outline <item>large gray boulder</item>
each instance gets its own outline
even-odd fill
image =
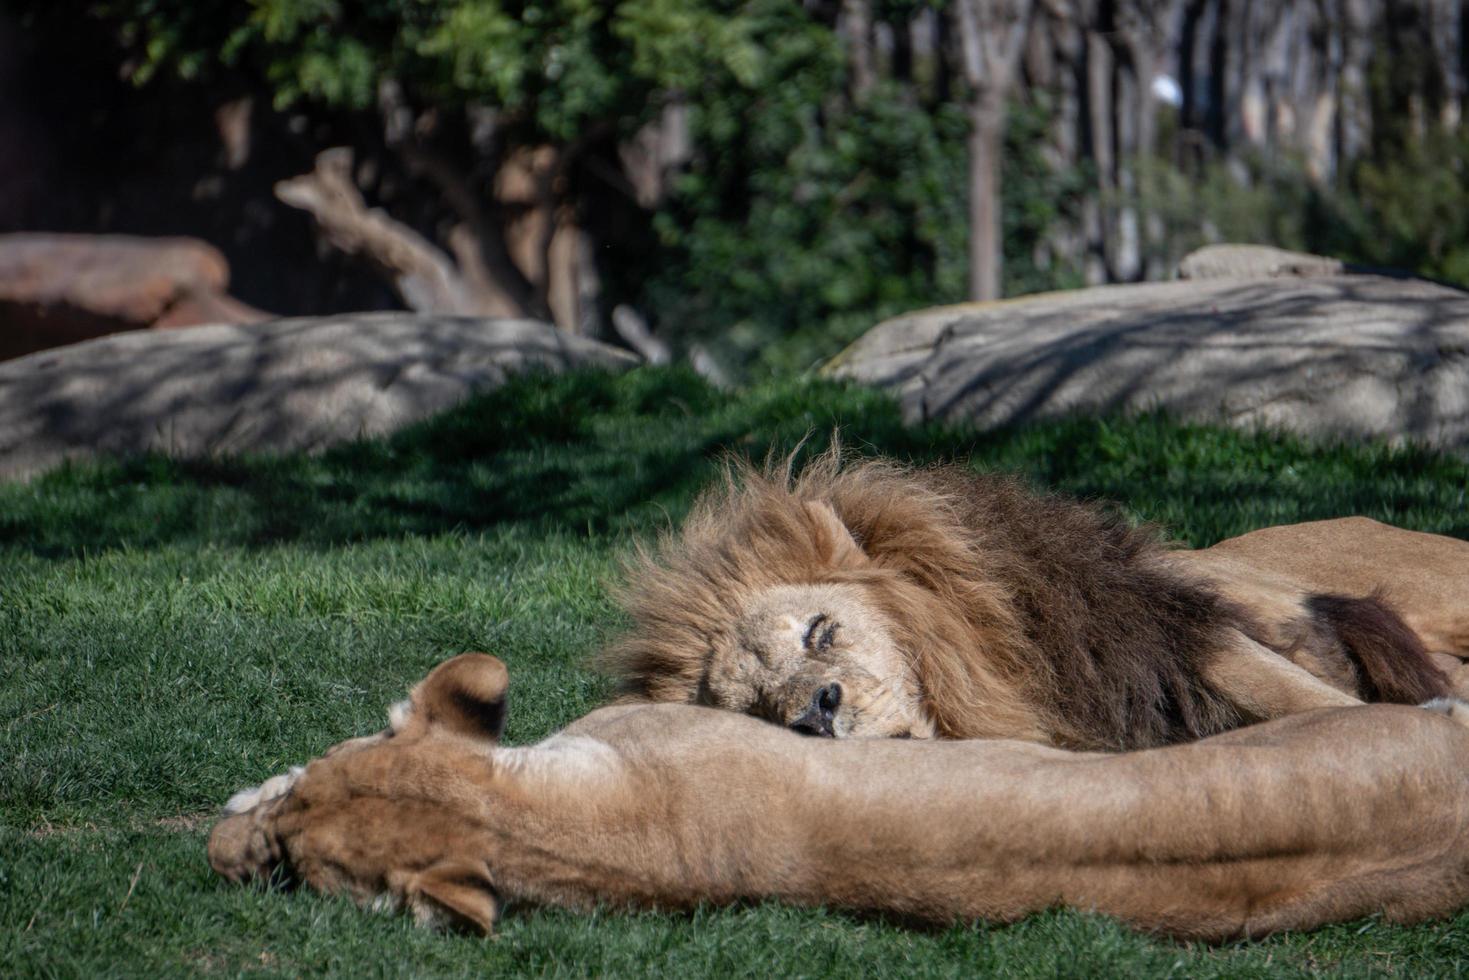
[[[70,458],[155,451],[182,456],[264,451],[312,451],[359,436],[385,434],[455,404],[475,390],[498,385],[512,372],[533,368],[555,371],[582,366],[622,368],[638,363],[634,355],[535,321],[441,317],[400,312],[280,320],[243,326],[206,326],[182,330],[121,333],[0,363],[0,478],[24,477]]]
[[[1224,278],[1104,287],[919,311],[880,323],[825,367],[826,374],[885,387],[898,395],[907,419],[969,420],[987,428],[1067,415],[1162,409],[1186,419],[1285,429],[1314,436],[1409,439],[1460,451],[1469,449],[1469,293],[1411,278],[1319,273],[1310,277]]]

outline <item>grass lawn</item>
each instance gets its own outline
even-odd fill
[[[430,934],[318,895],[233,888],[214,878],[203,859],[206,827],[227,795],[349,736],[382,727],[385,708],[440,659],[470,648],[498,653],[513,674],[509,743],[535,741],[596,705],[606,688],[582,663],[619,624],[603,585],[630,542],[680,515],[725,450],[759,456],[813,433],[816,448],[839,423],[849,447],[907,458],[969,457],[977,467],[1020,469],[1041,485],[1113,500],[1198,546],[1266,524],[1361,513],[1412,528],[1469,537],[1469,465],[1425,452],[1312,447],[1295,440],[1168,424],[1161,419],[1068,422],[985,436],[939,426],[904,430],[890,401],[860,390],[804,380],[722,395],[681,370],[523,379],[390,440],[358,443],[323,456],[181,462],[158,458],[64,468],[29,484],[0,485],[0,977],[329,972],[353,976],[559,974],[814,976],[926,974],[1277,976],[1307,973],[1435,975],[1469,972],[1469,916],[1407,929],[1370,921],[1217,949],[1140,937],[1096,916],[1053,912],[1007,928],[965,925],[927,933],[834,913],[762,905],[675,915],[512,910],[495,939]]]

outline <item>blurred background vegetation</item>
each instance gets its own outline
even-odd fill
[[[1469,180],[1463,112],[1469,93],[1469,19],[1460,3],[1438,0],[461,0],[3,0],[0,12],[0,229],[198,235],[224,250],[233,270],[234,294],[282,315],[399,307],[547,318],[563,327],[747,378],[807,368],[892,312],[973,298],[1168,276],[1183,253],[1207,241],[1267,242],[1469,284]],[[425,293],[400,265],[427,261],[443,283]],[[387,219],[362,231],[370,207]]]

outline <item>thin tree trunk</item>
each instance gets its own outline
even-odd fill
[[[873,61],[872,22],[869,0],[842,0],[841,29],[847,40],[851,83],[851,95],[855,102],[865,99],[875,83],[875,69]]]
[[[1216,152],[1227,152],[1229,144],[1227,136],[1227,99],[1229,93],[1226,82],[1229,40],[1228,34],[1229,12],[1229,0],[1219,0],[1215,15],[1209,53],[1209,97],[1205,121],[1205,130]]]
[[[1118,274],[1124,280],[1152,278],[1162,243],[1161,223],[1148,212],[1154,190],[1151,180],[1156,147],[1157,122],[1153,83],[1167,50],[1167,32],[1177,10],[1175,0],[1135,0],[1115,13],[1114,45],[1123,52],[1117,81],[1118,161],[1120,197]]]
[[[895,27],[893,33],[893,48],[890,73],[895,81],[905,84],[911,83],[914,79],[913,61],[914,63],[913,34],[915,27],[915,18],[911,18]]]
[[[1187,167],[1190,161],[1191,132],[1199,127],[1195,63],[1198,34],[1206,0],[1187,0],[1183,10],[1179,39],[1177,70],[1181,101],[1179,111],[1178,133],[1173,153],[1175,164],[1181,168]]]
[[[1087,219],[1088,251],[1093,260],[1087,274],[1090,283],[1112,281],[1114,268],[1112,257],[1114,223],[1111,219],[1116,196],[1113,70],[1111,49],[1104,36],[1098,31],[1089,26],[1086,39],[1086,72],[1089,131],[1091,136],[1091,152],[1096,178],[1096,192],[1091,198]]]
[[[996,0],[956,0],[951,6],[958,27],[961,60],[968,89],[969,141],[969,205],[970,227],[968,283],[971,300],[992,300],[1001,296],[1001,229],[1000,160],[1003,150],[1005,104],[1027,39],[1033,0],[1013,0],[1003,5]]]
[[[1004,102],[993,98],[972,100],[970,104],[970,131],[968,139],[969,167],[969,210],[970,232],[968,281],[969,297],[975,300],[994,300],[1001,296],[1003,253],[1001,235],[1000,168],[1003,151]]]
[[[1132,65],[1117,73],[1114,102],[1112,109],[1117,128],[1116,189],[1116,238],[1113,247],[1115,277],[1121,281],[1136,281],[1142,277],[1142,258],[1136,168],[1140,151],[1139,126],[1141,98],[1138,79]]]

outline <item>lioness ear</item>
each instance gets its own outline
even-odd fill
[[[418,875],[407,889],[409,904],[421,924],[434,924],[445,917],[453,926],[491,934],[499,914],[499,907],[488,868],[482,861],[442,861]]]
[[[830,503],[823,501],[806,501],[804,505],[815,526],[817,538],[832,564],[847,567],[866,564],[870,559]]]
[[[443,726],[459,734],[497,741],[503,731],[507,715],[508,670],[497,658],[481,653],[465,653],[437,666],[411,693],[412,723]]]

